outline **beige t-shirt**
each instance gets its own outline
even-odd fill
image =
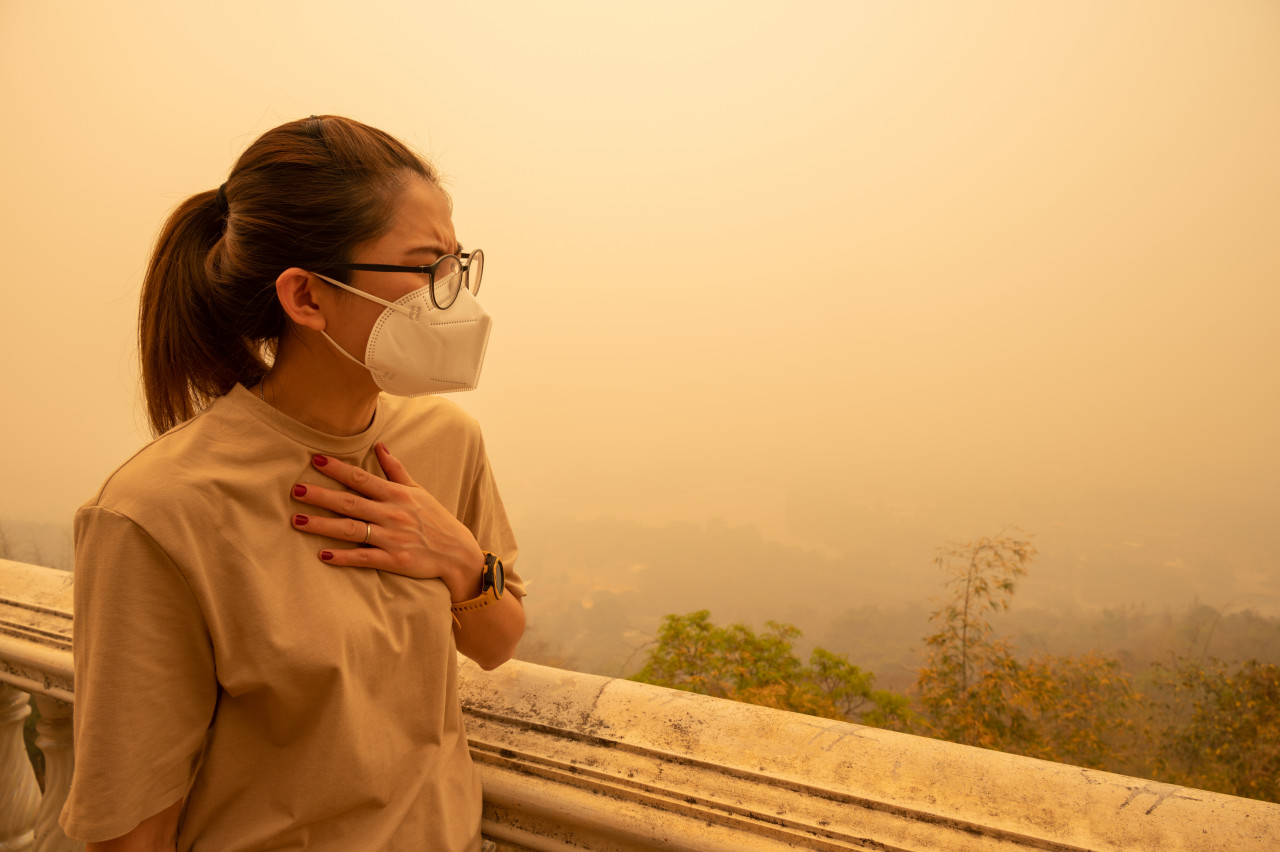
[[[286,417],[239,385],[201,414],[151,442],[115,472],[76,516],[74,779],[59,823],[71,838],[94,842],[118,837],[186,795],[177,848],[181,852],[273,850],[476,850],[480,846],[481,789],[467,746],[456,687],[456,658],[448,589],[439,580],[417,580],[377,570],[331,566],[316,557],[323,547],[353,545],[294,530],[289,519],[297,511],[324,512],[291,499],[294,482],[342,488],[311,465],[311,456],[319,451],[383,476],[372,446],[381,439],[412,476],[472,531],[481,547],[503,558],[509,593],[525,594],[514,565],[517,547],[491,473],[477,422],[447,399],[381,397],[373,423],[360,435],[336,438]]]

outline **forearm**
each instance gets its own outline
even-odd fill
[[[458,623],[454,625],[455,644],[458,650],[487,670],[492,670],[511,658],[525,627],[525,615],[520,597],[510,592],[492,604],[482,608],[457,614]]]

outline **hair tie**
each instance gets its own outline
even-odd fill
[[[226,184],[225,182],[217,189],[216,200],[217,206],[220,213],[225,219],[229,214],[229,206],[226,194]]]

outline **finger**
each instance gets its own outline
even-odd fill
[[[412,478],[403,464],[391,454],[385,444],[380,441],[375,447],[380,465],[390,481],[410,487],[418,487],[417,483]]]
[[[376,523],[386,523],[386,514],[381,504],[349,491],[340,491],[319,486],[298,483],[293,486],[291,493],[295,500],[332,511],[338,514],[364,521],[372,521]]]
[[[318,552],[319,560],[334,566],[370,568],[422,580],[422,576],[408,572],[387,552],[377,548],[360,549],[338,548],[327,548]]]
[[[368,539],[373,546],[378,544],[378,527],[366,521],[349,518],[329,518],[299,513],[292,517],[292,525],[300,531],[339,540],[362,544]]]
[[[366,549],[328,548],[318,552],[319,558],[330,565],[377,568],[382,568],[384,563],[390,562],[382,558],[386,556],[385,552],[372,548]]]
[[[317,453],[312,460],[313,466],[327,476],[368,497],[375,499],[385,499],[392,491],[390,484],[385,480],[359,467],[345,463],[338,459]]]

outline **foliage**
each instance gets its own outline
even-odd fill
[[[910,725],[908,698],[873,688],[874,675],[850,663],[846,656],[815,648],[807,665],[795,655],[793,643],[802,633],[792,625],[769,621],[761,634],[742,624],[720,627],[712,623],[710,612],[703,610],[685,615],[668,615],[663,618],[653,650],[633,680],[817,716],[904,730]]]
[[[875,674],[852,664],[844,654],[836,654],[819,647],[811,653],[809,676],[819,691],[833,704],[837,714],[833,717],[859,721],[866,725],[904,731],[910,728],[912,715],[908,697],[885,690],[874,689]]]
[[[1140,708],[1144,697],[1135,690],[1130,677],[1116,659],[1096,652],[1076,656],[1038,655],[1023,666],[1022,679],[1028,691],[1036,696],[1034,718],[1030,724],[1034,734],[1015,751],[1042,759],[1101,769],[1118,770],[1117,761],[1139,748],[1140,729],[1134,718],[1134,711]]]
[[[1280,666],[1251,660],[1234,666],[1212,658],[1204,662],[1181,656],[1168,665],[1157,665],[1157,678],[1167,689],[1166,707],[1174,711],[1161,731],[1155,763],[1158,774],[1177,783],[1234,795],[1280,802]]]

